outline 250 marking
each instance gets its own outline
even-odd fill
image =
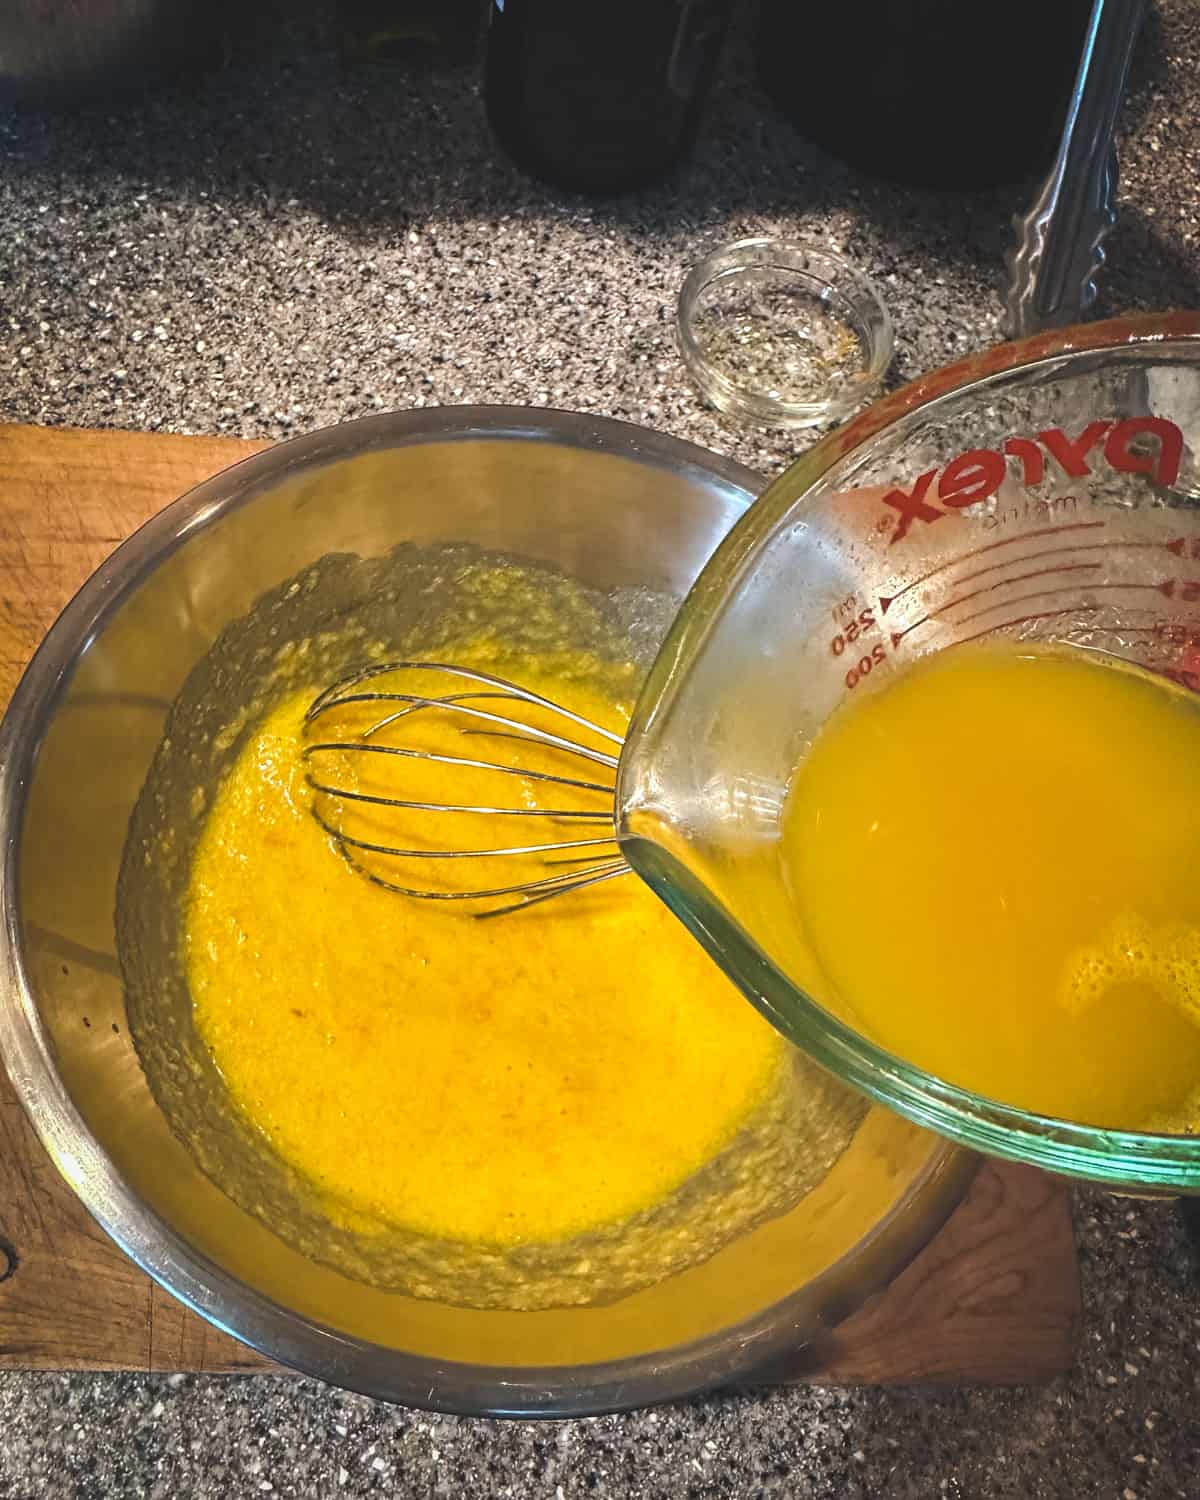
[[[856,618],[845,625],[842,630],[830,640],[831,653],[835,656],[842,656],[858,639],[861,635],[877,627],[878,623],[871,608],[861,609]],[[880,641],[872,647],[869,653],[863,656],[844,673],[844,681],[847,688],[852,689],[886,659],[886,646]]]
[[[856,619],[851,620],[830,642],[830,648],[833,655],[838,656],[844,653],[848,645],[853,644],[860,634],[877,626],[873,611],[869,607],[860,611]]]

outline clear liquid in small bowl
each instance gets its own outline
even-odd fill
[[[697,345],[712,368],[736,385],[767,399],[788,403],[824,401],[866,370],[867,362],[861,336],[850,321],[833,306],[828,292],[807,285],[795,272],[768,267],[718,279],[706,287],[693,314],[692,330]]]

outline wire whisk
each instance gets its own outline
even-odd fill
[[[440,662],[390,661],[352,671],[318,694],[306,712],[304,758],[314,817],[352,869],[388,891],[412,898],[475,904],[477,917],[499,916],[603,883],[629,872],[614,833],[615,778],[623,737],[588,718],[514,682],[474,668]],[[492,819],[538,819],[536,835],[527,842],[501,842]],[[477,882],[493,861],[525,862],[530,877],[491,885]],[[490,739],[492,759],[453,753],[459,736]],[[503,776],[515,795],[495,802],[487,789]],[[464,800],[440,800],[448,775],[455,777]],[[421,797],[422,783],[433,780],[430,797]],[[336,737],[316,739],[332,723]]]

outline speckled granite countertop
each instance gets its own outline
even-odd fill
[[[189,97],[72,121],[0,117],[0,420],[279,437],[381,408],[456,402],[547,403],[623,416],[688,437],[771,473],[795,450],[794,441],[731,429],[697,405],[672,346],[673,301],[685,267],[716,240],[767,230],[814,236],[847,252],[881,281],[897,321],[897,378],[919,373],[999,337],[1001,262],[1016,194],[958,199],[901,191],[857,178],[808,147],[765,108],[734,62],[694,161],[674,184],[615,204],[577,201],[530,186],[493,153],[470,76],[342,75],[329,55],[289,43],[257,49]],[[1081,1358],[1070,1377],[1039,1390],[809,1391],[715,1398],[641,1414],[540,1426],[459,1420],[388,1408],[298,1379],[0,1375],[0,1498],[452,1496],[833,1497],[1110,1497],[1121,1500],[1200,1496],[1200,1280],[1172,1206],[1125,1203],[1081,1192],[1077,1209],[1087,1315]],[[1101,311],[1200,305],[1200,15],[1192,0],[1169,0],[1144,41],[1125,118],[1121,225],[1111,242]]]

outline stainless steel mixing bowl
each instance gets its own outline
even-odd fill
[[[608,1305],[528,1313],[483,1311],[381,1291],[303,1257],[203,1175],[156,1105],[129,1034],[114,941],[115,888],[129,819],[176,694],[222,630],[270,590],[329,552],[382,555],[400,543],[466,542],[547,564],[595,588],[642,587],[680,597],[758,486],[754,475],[695,447],[624,424],[562,413],[461,408],[378,416],[283,444],[214,477],[162,512],[113,554],[62,613],[22,680],[0,731],[0,917],[0,1050],[18,1094],[59,1171],[102,1226],[144,1268],[193,1309],[274,1358],[345,1386],[407,1403],[465,1413],[564,1415],[631,1407],[746,1377],[756,1366],[826,1338],[837,1321],[893,1275],[932,1235],[964,1191],[974,1159],[880,1108],[872,1108],[826,1181],[798,1205],[691,1269]]]

